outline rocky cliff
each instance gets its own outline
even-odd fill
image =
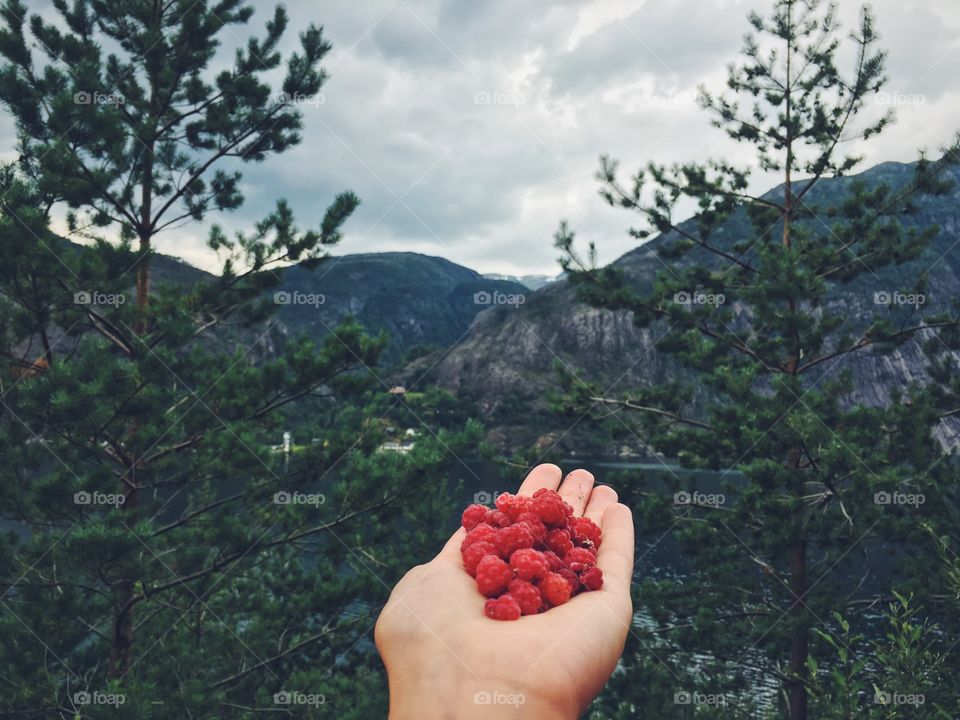
[[[565,450],[581,449],[584,435],[575,418],[557,418],[545,413],[545,395],[555,389],[558,382],[552,367],[556,360],[608,388],[608,395],[624,394],[630,387],[660,383],[679,372],[673,360],[657,350],[657,342],[667,328],[639,329],[627,313],[594,309],[579,302],[570,283],[561,280],[529,296],[523,307],[490,309],[480,314],[466,337],[443,355],[418,359],[406,372],[407,382],[418,377],[476,401],[495,427],[493,439],[516,445],[537,440],[554,442]],[[960,192],[958,183],[947,197],[921,198],[915,213],[901,218],[904,226],[939,226],[939,233],[922,258],[903,266],[870,271],[847,285],[835,287],[822,312],[843,314],[855,326],[859,319],[876,315],[875,293],[901,289],[908,278],[925,273],[928,285],[924,310],[936,309],[960,297]],[[893,389],[924,378],[924,359],[920,346],[912,341],[886,357],[864,351],[835,366],[825,362],[822,371],[833,373],[846,366],[852,371],[857,393],[851,402],[878,404],[887,402]],[[663,238],[655,238],[615,261],[638,288],[647,284],[664,266],[656,251]],[[895,187],[910,180],[913,166],[887,162],[857,176],[869,185],[883,182]],[[842,193],[852,178],[824,181],[809,199],[814,205],[828,194]],[[949,446],[960,443],[957,425],[944,425],[938,432]],[[745,231],[745,217],[733,217],[723,231],[730,237]],[[516,421],[522,412],[538,418],[539,427],[525,428]]]

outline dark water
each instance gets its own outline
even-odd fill
[[[691,492],[700,503],[715,501],[719,504],[729,506],[736,502],[736,493],[745,481],[741,473],[684,469],[668,461],[650,460],[628,460],[599,457],[565,458],[558,463],[565,474],[580,467],[589,470],[595,477],[597,483],[611,485],[625,500],[631,491],[652,494],[663,494],[671,501],[678,487]],[[472,501],[489,504],[499,492],[515,492],[524,476],[524,470],[511,468],[489,461],[464,461],[452,466],[451,473],[463,486],[455,498],[460,509]],[[896,551],[881,543],[862,542],[831,570],[831,574],[858,585],[868,569],[867,578],[860,587],[861,596],[885,594],[894,580],[891,574],[891,560]],[[682,575],[686,572],[679,555],[676,543],[670,534],[645,528],[638,522],[635,577],[662,577]],[[736,528],[731,528],[729,542],[745,545],[742,535],[738,537]],[[451,527],[456,527],[460,521],[458,514],[450,519]],[[748,547],[744,547],[745,555],[750,554]]]
[[[597,484],[609,485],[622,494],[630,488],[648,492],[667,492],[673,481],[701,493],[714,495],[734,488],[744,481],[738,472],[720,472],[685,469],[669,462],[649,461],[631,461],[598,457],[579,457],[562,460],[558,463],[565,474],[579,468],[586,469],[594,475]],[[451,475],[463,483],[463,491],[456,499],[464,504],[472,502],[489,503],[499,492],[516,492],[525,474],[525,470],[509,468],[491,461],[477,460],[466,460],[451,467]]]

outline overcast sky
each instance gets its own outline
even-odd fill
[[[336,254],[404,249],[441,256],[484,272],[555,274],[558,270],[551,237],[560,219],[568,219],[580,238],[596,241],[603,261],[613,260],[637,244],[625,234],[632,217],[602,204],[594,177],[600,152],[620,158],[629,172],[649,160],[669,162],[716,157],[748,159],[744,149],[725,140],[694,102],[697,85],[721,89],[725,65],[739,54],[749,9],[769,6],[756,0],[310,0],[287,2],[295,31],[312,21],[322,24],[334,48],[325,65],[331,75],[320,103],[304,105],[305,140],[297,149],[245,170],[246,203],[240,211],[215,219],[229,228],[246,229],[282,195],[289,199],[302,224],[316,224],[336,191],[352,188],[362,199],[362,207],[347,225],[345,239]],[[920,148],[938,149],[960,128],[960,3],[955,0],[879,0],[873,4],[883,45],[889,52],[889,91],[896,100],[897,123],[883,136],[864,147],[865,167],[887,160],[912,161]],[[210,268],[212,257],[204,247],[206,227],[188,227],[167,235],[158,249]],[[251,28],[260,29],[274,3],[256,0]],[[841,1],[844,30],[853,29],[857,3]],[[11,128],[3,123],[4,151],[12,148]]]

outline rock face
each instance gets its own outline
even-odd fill
[[[660,383],[676,375],[678,369],[673,360],[655,347],[666,328],[637,328],[628,313],[599,310],[578,302],[573,287],[562,279],[528,296],[525,304],[516,308],[493,308],[480,314],[466,337],[441,357],[423,358],[406,369],[407,383],[419,377],[475,401],[500,434],[520,446],[548,432],[560,432],[560,447],[577,450],[576,429],[564,432],[572,420],[553,419],[554,427],[506,428],[497,425],[527,408],[534,416],[546,408],[545,395],[558,387],[553,365],[557,360],[608,389],[608,395],[618,395],[633,387]],[[846,316],[855,327],[859,319],[877,314],[874,292],[902,290],[908,279],[925,272],[928,284],[925,309],[945,309],[960,293],[960,182],[947,197],[920,199],[918,213],[901,219],[904,227],[940,226],[940,232],[923,257],[907,265],[868,272],[851,283],[835,288],[822,312]],[[853,402],[877,406],[888,402],[894,389],[925,378],[925,360],[918,342],[910,342],[885,357],[862,351],[836,366],[824,362],[823,371],[834,372],[845,367],[852,372],[856,390]],[[646,286],[664,265],[656,255],[656,247],[663,239],[655,239],[615,261],[637,287]],[[869,185],[884,182],[894,187],[910,180],[913,166],[887,162],[858,176]],[[811,196],[812,203],[827,193],[840,193],[852,178],[824,181]],[[937,432],[948,447],[960,444],[957,424],[944,424]],[[742,230],[742,219],[733,218],[725,230],[730,237]]]
[[[638,328],[626,313],[597,309],[576,302],[573,291],[566,282],[561,282],[532,296],[527,306],[516,309],[501,309],[486,311],[480,315],[466,338],[446,355],[436,367],[435,379],[440,386],[455,392],[475,390],[481,411],[492,414],[507,398],[534,399],[555,387],[554,362],[558,361],[572,368],[611,377],[609,382],[625,386],[645,382],[655,382],[666,375],[668,364],[664,357],[647,351],[655,345],[657,334],[654,330]],[[612,377],[619,368],[620,378]]]

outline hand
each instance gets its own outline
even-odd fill
[[[618,663],[632,619],[631,585],[634,544],[632,515],[609,486],[594,487],[594,477],[584,469],[571,472],[561,484],[562,471],[554,465],[541,465],[532,470],[519,489],[520,495],[531,495],[539,488],[557,489],[578,515],[585,515],[600,525],[603,533],[597,561],[605,576],[602,590],[579,594],[564,605],[514,621],[495,621],[484,616],[484,599],[463,567],[459,548],[466,531],[459,529],[434,559],[409,571],[395,587],[375,626],[375,641],[388,672],[391,720],[442,718],[577,718],[600,691]]]

